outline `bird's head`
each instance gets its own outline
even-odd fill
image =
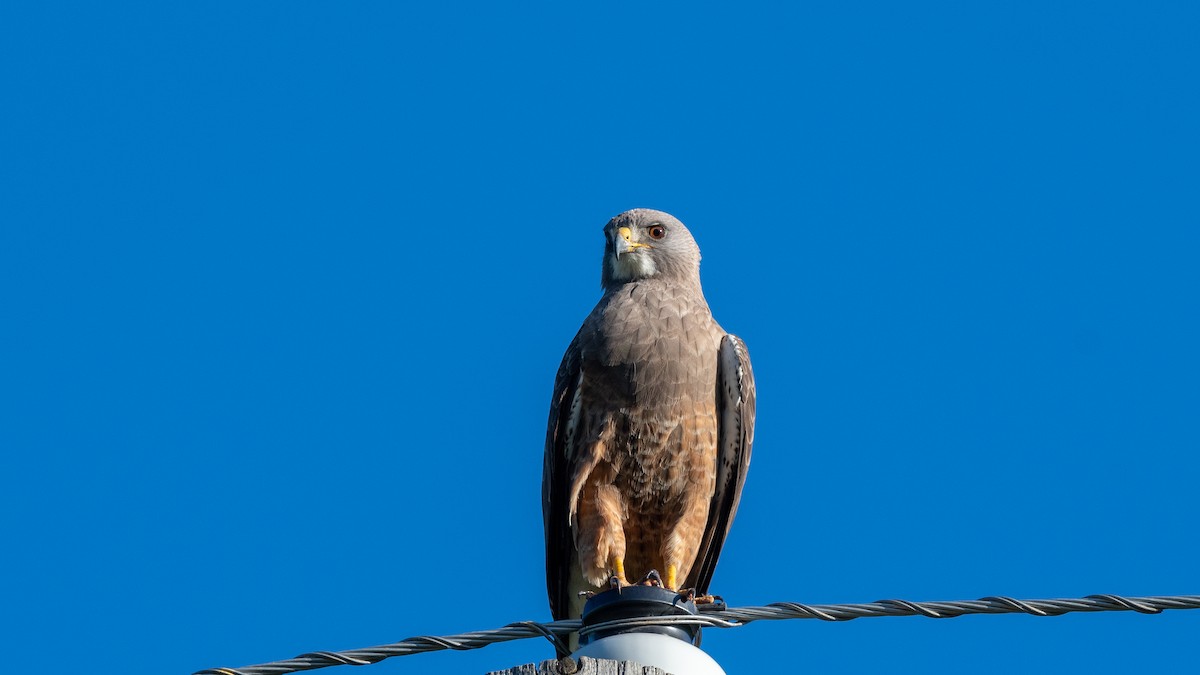
[[[606,242],[602,271],[602,287],[611,288],[630,282],[651,278],[699,283],[700,251],[691,234],[681,222],[665,212],[649,209],[634,209],[618,215],[608,222],[604,229]]]

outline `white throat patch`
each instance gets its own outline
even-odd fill
[[[614,254],[613,267],[613,277],[619,281],[628,281],[652,276],[658,271],[653,258],[642,249],[619,255]]]

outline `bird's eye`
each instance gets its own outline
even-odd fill
[[[666,229],[661,225],[652,225],[647,231],[650,237],[657,240],[662,239],[666,234]]]

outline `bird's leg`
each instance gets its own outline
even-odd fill
[[[597,588],[629,586],[625,570],[626,542],[621,520],[624,509],[620,494],[612,485],[585,484],[580,500],[576,524],[573,529],[577,551],[584,578],[590,586]]]
[[[678,519],[664,523],[663,534],[657,560],[665,564],[666,573],[665,588],[672,591],[677,591],[682,583],[686,583],[695,566],[703,564],[703,560],[699,554],[704,552],[698,551],[709,510],[712,492],[710,487],[706,490],[693,490],[683,495],[683,501],[678,508]],[[706,476],[702,473],[692,476],[698,485],[706,485],[702,481]],[[706,478],[712,482],[711,473]]]
[[[609,580],[610,588],[618,589],[624,586],[628,586],[633,585],[629,583],[625,576],[624,562],[622,556],[613,556],[612,563],[612,567],[613,573]]]

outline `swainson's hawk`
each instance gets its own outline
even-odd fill
[[[558,370],[550,410],[544,460],[543,492],[547,585],[552,615],[556,619],[580,617],[584,600],[579,593],[607,589],[614,576],[622,586],[638,582],[652,570],[660,571],[667,589],[691,588],[701,595],[707,593],[716,563],[736,510],[750,459],[755,409],[755,388],[745,344],[715,323],[702,292],[699,275],[700,251],[691,234],[678,219],[660,211],[637,209],[617,215],[606,225],[602,277],[603,295],[569,346]]]

